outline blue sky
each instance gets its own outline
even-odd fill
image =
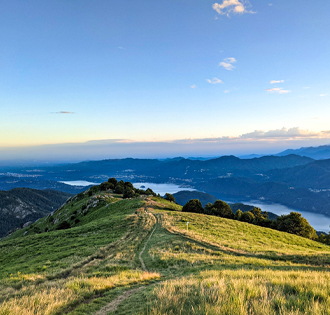
[[[226,138],[234,152],[243,140],[255,151],[261,150],[276,141],[276,148],[282,147],[330,143],[329,123],[330,119],[330,34],[330,1],[312,2],[277,0],[221,0],[217,2],[205,0],[129,1],[92,0],[1,1],[0,20],[0,104],[0,144],[1,148],[115,139],[139,142],[163,142],[184,139],[217,139],[222,143]],[[196,155],[202,150],[196,146]]]

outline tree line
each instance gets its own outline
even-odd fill
[[[318,237],[315,230],[306,219],[302,217],[300,213],[292,212],[289,214],[280,216],[275,220],[269,220],[267,212],[262,212],[261,208],[255,207],[251,211],[242,212],[239,208],[234,214],[230,207],[225,201],[217,200],[213,203],[207,203],[204,208],[198,199],[192,199],[185,204],[182,209],[183,212],[191,212],[217,216],[225,218],[244,222],[281,231],[286,232],[325,243],[329,238],[328,236],[322,236]]]

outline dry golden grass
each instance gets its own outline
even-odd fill
[[[160,278],[160,274],[155,272],[142,272],[127,270],[128,271],[123,271],[113,276],[107,277],[97,277],[85,278],[87,277],[76,278],[70,281],[66,285],[66,287],[77,293],[95,293],[111,289],[118,286],[122,286],[132,284]]]
[[[47,315],[60,311],[63,306],[66,306],[73,302],[116,287],[134,284],[160,278],[160,274],[153,272],[141,272],[128,270],[109,277],[74,278],[66,282],[60,281],[48,282],[38,287],[24,287],[17,292],[16,296],[5,301],[0,307],[0,315]]]
[[[151,301],[150,314],[156,315],[165,314],[170,315],[183,314],[206,314],[211,315],[215,314],[230,315],[262,315],[266,314],[297,315],[308,314],[312,315],[330,314],[330,299],[329,295],[330,289],[330,276],[327,272],[301,271],[276,271],[267,269],[261,270],[247,270],[204,271],[195,276],[165,282],[160,286],[154,289],[154,295]]]
[[[74,300],[78,297],[74,291],[67,288],[50,287],[43,290],[35,290],[33,294],[24,294],[24,289],[19,293],[21,294],[3,303],[0,308],[0,315],[46,315],[51,314],[58,310],[65,305]]]

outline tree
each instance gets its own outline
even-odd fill
[[[246,222],[248,223],[252,223],[254,221],[255,217],[250,211],[246,211],[248,212],[243,212],[241,216],[240,221]]]
[[[175,200],[176,201],[174,196],[172,194],[166,193],[165,195],[165,199],[171,202],[174,202],[175,204]]]
[[[114,178],[110,178],[109,177],[108,182],[114,185],[114,188],[116,186],[117,182],[118,181]]]
[[[122,194],[124,191],[125,186],[124,188],[124,182],[122,180],[120,181],[116,184],[114,192],[118,194]]]
[[[216,210],[211,202],[207,203],[204,207],[204,213],[208,215],[214,215],[214,213]]]
[[[105,191],[111,189],[115,188],[113,187],[115,186],[111,183],[107,182],[104,182],[100,184],[100,187],[101,191]]]
[[[243,213],[239,208],[235,213],[234,218],[236,220],[240,220]]]
[[[202,213],[204,212],[204,210],[201,203],[198,199],[191,199],[183,206],[182,211],[185,212]]]
[[[125,182],[124,185],[125,189],[127,187],[133,189],[134,189],[134,188],[131,182]]]
[[[302,217],[300,213],[294,212],[292,212],[288,215],[283,215],[277,218],[277,226],[278,230],[287,232],[293,234],[294,234],[311,239],[316,239],[317,235],[315,230],[309,223],[306,219]]]
[[[148,188],[145,192],[147,196],[148,195],[156,196],[156,193],[153,192],[152,189]]]
[[[123,193],[123,197],[124,199],[129,198],[130,198],[134,197],[135,193],[134,190],[129,187],[125,187]]]
[[[267,220],[268,216],[267,212],[265,212],[263,213],[261,209],[257,207],[255,207],[250,211],[255,217],[255,222],[253,222],[257,225],[262,225],[265,220]]]
[[[233,219],[234,217],[233,211],[231,209],[229,205],[225,202],[220,200],[216,200],[213,205],[213,206],[216,210],[214,211],[214,215],[215,215],[226,218]]]

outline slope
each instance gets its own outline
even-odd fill
[[[165,314],[329,314],[329,283],[328,266],[330,262],[330,247],[293,235],[240,222],[211,216],[181,212],[181,206],[156,197],[144,197],[125,199],[109,191],[103,192],[91,190],[71,198],[63,207],[27,228],[17,231],[10,237],[0,242],[0,303],[0,314],[36,314]]]
[[[33,221],[44,216],[53,210],[56,209],[64,203],[71,196],[71,194],[53,190],[39,190],[24,188],[17,188],[9,191],[0,191],[0,237],[4,236],[9,231],[14,228],[18,228],[23,224],[29,221]]]

